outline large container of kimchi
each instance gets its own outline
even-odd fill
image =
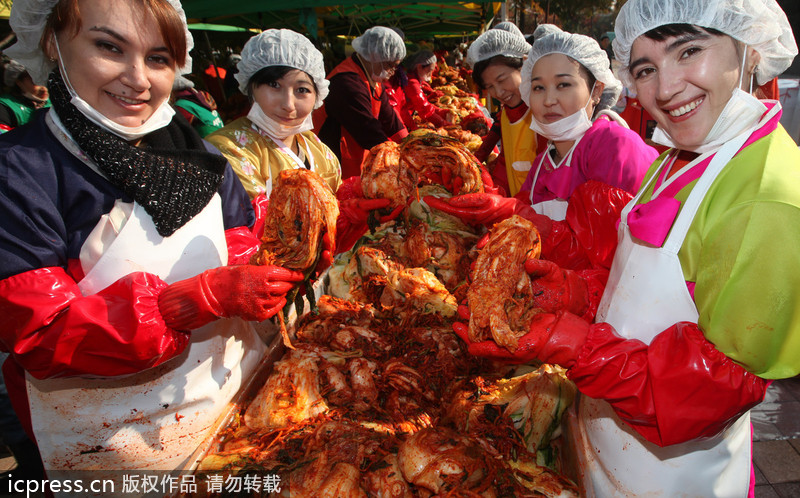
[[[350,251],[341,255],[315,287],[314,298],[289,307],[286,319],[292,348],[285,348],[274,324],[272,345],[261,369],[255,374],[190,466],[197,485],[194,495],[369,496],[579,496],[561,434],[561,420],[577,392],[560,367],[545,365],[512,366],[471,356],[453,330],[457,306],[468,297],[467,275],[478,254],[475,245],[481,233],[456,219],[431,211],[424,202],[414,201],[404,215],[371,231]],[[502,299],[523,299],[513,291]],[[426,188],[420,196],[437,192],[437,188]]]

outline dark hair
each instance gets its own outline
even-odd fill
[[[253,90],[262,85],[275,83],[291,71],[296,70],[296,68],[288,66],[277,65],[275,66],[268,66],[263,68],[258,71],[249,79],[247,87],[249,95],[252,96]],[[313,79],[309,75],[315,93],[318,93],[318,89]]]
[[[477,84],[480,89],[485,90],[485,86],[482,78],[482,74],[490,65],[504,65],[514,69],[521,69],[524,61],[519,57],[512,57],[501,55],[497,55],[485,60],[477,62],[474,66],[472,75],[473,81]]]
[[[568,56],[567,57],[572,60],[578,64],[580,74],[587,80],[590,91],[595,84],[597,80],[593,73],[590,71],[582,64],[576,60]]]
[[[724,35],[724,33],[712,28],[703,28],[689,24],[667,24],[655,28],[644,33],[644,36],[655,41],[662,41],[670,37],[675,37],[687,34],[696,35],[705,32],[715,36],[719,36]]]
[[[423,49],[407,57],[403,63],[403,64],[409,71],[413,71],[416,66],[432,58],[435,58],[435,53],[429,50]],[[433,63],[436,63],[435,59]]]
[[[152,15],[158,26],[167,48],[168,52],[174,61],[176,68],[182,67],[186,62],[187,54],[187,43],[184,22],[171,4],[166,0],[134,0],[135,6],[133,10],[140,13],[141,17],[138,21],[143,21],[146,13]],[[77,0],[60,0],[55,6],[48,17],[40,41],[40,46],[46,55],[52,55],[51,39],[60,31],[69,31],[74,38],[81,30],[82,20]]]

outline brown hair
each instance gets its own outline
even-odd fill
[[[147,12],[153,17],[159,27],[166,46],[177,67],[181,67],[186,63],[187,53],[187,43],[184,22],[170,3],[166,0],[130,0],[134,5],[135,11],[140,12],[143,20]],[[40,42],[40,46],[45,54],[52,56],[54,48],[50,44],[56,33],[63,31],[68,33],[72,38],[78,34],[82,25],[78,0],[60,0],[48,17]]]

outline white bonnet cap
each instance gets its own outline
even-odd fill
[[[234,76],[239,84],[239,89],[246,94],[249,81],[261,69],[272,66],[288,66],[302,71],[308,74],[313,80],[317,90],[315,108],[320,107],[329,90],[329,82],[326,78],[323,55],[312,43],[308,38],[301,34],[288,29],[269,29],[249,39],[244,46],[241,53],[241,60],[237,65],[238,71]]]
[[[565,55],[575,60],[588,70],[596,80],[601,82],[605,85],[604,94],[609,95],[615,94],[614,102],[622,90],[622,84],[614,75],[610,68],[610,62],[607,54],[593,38],[584,35],[565,32],[555,26],[541,29],[540,37],[536,38],[528,56],[521,69],[521,76],[520,93],[524,102],[529,105],[531,85],[532,70],[536,62],[544,56],[557,53]]]
[[[497,29],[507,31],[511,33],[519,36],[524,37],[524,35],[520,29],[513,23],[509,21],[504,21],[495,25],[490,29]]]
[[[509,57],[522,58],[526,56],[531,46],[522,36],[502,29],[489,29],[474,40],[468,48],[466,60],[469,65],[474,67],[476,63],[486,60],[499,55]]]
[[[40,48],[40,41],[47,19],[54,7],[58,4],[58,0],[14,0],[11,10],[9,20],[10,26],[18,41],[6,50],[6,54],[25,66],[36,84],[45,85],[49,74],[56,66],[55,62],[50,61]],[[179,0],[166,0],[175,8],[183,22],[187,42],[186,61],[185,65],[177,71],[177,74],[186,74],[191,72],[192,61],[189,54],[194,45],[192,36],[186,24],[186,16]]]
[[[664,0],[660,1],[644,0],[629,0],[621,9],[615,24],[616,37],[612,43],[616,58],[622,65],[619,74],[627,86],[633,84],[629,69],[632,44],[636,38],[653,29],[667,24],[688,24],[717,30],[755,49],[761,56],[756,76],[760,86],[785,71],[798,53],[797,45],[790,25],[785,14],[775,0]]]
[[[406,57],[406,48],[402,37],[393,29],[381,26],[375,26],[368,29],[360,36],[353,40],[352,45],[354,51],[367,61],[376,63],[394,61],[398,60],[401,61]]]

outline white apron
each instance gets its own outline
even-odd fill
[[[577,139],[565,157],[557,164],[553,164],[550,158],[550,150],[555,147],[549,142],[537,166],[531,187],[529,198],[533,208],[538,214],[544,215],[555,221],[563,221],[566,217],[568,201],[564,199],[557,198],[533,204],[534,191],[538,177],[545,161],[548,161],[554,169],[571,166],[571,161],[574,152],[578,144],[584,135]]]
[[[751,438],[749,412],[741,417],[723,433],[703,441],[692,441],[662,448],[645,440],[616,416],[608,402],[581,395],[576,414],[572,413],[568,419],[575,446],[583,486],[587,495],[596,497],[631,496],[743,497],[747,495],[750,475]],[[678,253],[698,208],[713,181],[750,135],[750,130],[720,148],[695,186],[673,225],[668,237],[660,249],[633,240],[626,222],[628,214],[647,187],[643,187],[621,214],[618,246],[605,292],[598,310],[597,321],[611,324],[622,337],[638,339],[648,344],[660,332],[679,321],[697,322],[699,314],[685,283]],[[658,177],[658,171],[651,179]]]
[[[26,374],[28,398],[35,437],[47,470],[172,470],[185,468],[189,458],[207,435],[243,383],[256,368],[266,349],[250,323],[237,318],[219,320],[192,332],[190,343],[182,354],[159,366],[130,376],[111,378],[77,378],[38,380]],[[150,217],[138,203],[116,238],[79,285],[84,295],[93,294],[130,272],[146,270],[171,283],[228,263],[219,195],[215,195],[203,211],[169,237],[163,238],[157,232]]]

